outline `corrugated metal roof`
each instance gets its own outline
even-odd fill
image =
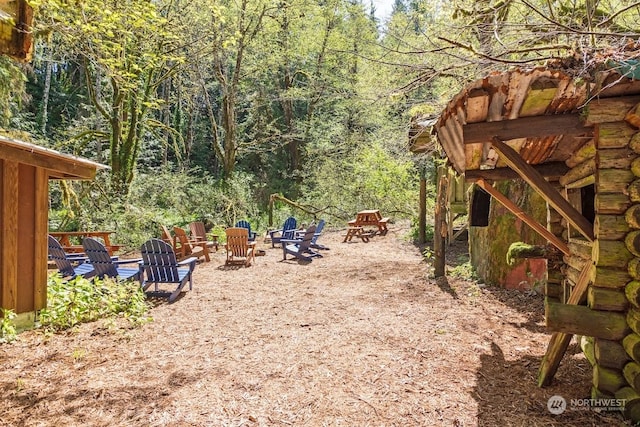
[[[462,174],[467,170],[488,169],[505,166],[491,146],[492,135],[487,135],[487,142],[465,144],[462,126],[473,123],[504,121],[527,117],[560,115],[579,112],[595,95],[599,98],[640,93],[640,84],[620,75],[614,70],[598,72],[596,78],[588,80],[567,70],[538,67],[529,69],[515,69],[504,72],[496,72],[469,84],[452,98],[434,126],[438,140],[456,171]],[[565,161],[572,153],[589,140],[589,134],[571,136],[557,135],[507,140],[508,145],[515,149],[527,163],[534,165],[555,161]]]

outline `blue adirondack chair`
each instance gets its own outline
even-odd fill
[[[102,280],[105,276],[125,280],[133,279],[134,280],[139,279],[139,267],[134,268],[120,267],[120,265],[125,264],[139,263],[141,259],[114,260],[109,254],[103,243],[93,238],[87,237],[82,240],[84,251],[95,270],[96,276]]]
[[[316,227],[316,230],[311,242],[310,246],[312,249],[329,250],[329,248],[321,244],[317,243],[317,241],[321,234],[325,224],[325,220],[321,219],[318,223]]]
[[[236,228],[244,228],[248,229],[249,241],[255,241],[255,240],[257,236],[257,232],[251,231],[251,227],[249,222],[245,220],[239,220],[235,225]]]
[[[168,293],[159,291],[159,284],[163,283],[176,284],[177,286],[173,291],[169,292],[168,299],[169,303],[174,302],[187,282],[189,282],[189,289],[192,290],[192,275],[197,261],[197,257],[191,257],[181,261],[177,262],[175,253],[171,245],[159,239],[150,239],[141,246],[141,251],[142,261],[139,265],[141,286],[145,292],[151,284],[155,285],[154,291],[147,294],[160,294],[165,295]]]
[[[297,221],[294,217],[290,217],[285,220],[282,229],[274,230],[269,232],[271,240],[272,246],[274,248],[276,243],[281,243],[281,239],[293,239],[297,225]]]
[[[281,239],[281,242],[283,250],[283,260],[286,260],[287,254],[293,255],[294,257],[304,261],[311,262],[313,257],[322,257],[322,255],[314,251],[310,246],[316,231],[316,226],[311,224],[307,229],[302,239]]]
[[[69,255],[65,252],[59,241],[49,234],[48,239],[48,254],[50,259],[54,261],[62,277],[72,279],[78,276],[89,278],[93,277],[95,274],[95,268],[90,264],[84,262],[88,259],[83,256]]]

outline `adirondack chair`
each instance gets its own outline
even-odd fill
[[[174,284],[178,284],[174,291],[169,292],[168,299],[169,303],[174,302],[187,282],[189,282],[189,289],[192,290],[192,274],[197,261],[196,257],[191,257],[180,262],[177,261],[175,254],[171,245],[159,239],[150,239],[141,246],[141,251],[142,261],[139,266],[142,289],[145,291],[153,284],[156,286],[153,292],[148,292],[148,294],[159,294],[159,284],[163,283]]]
[[[184,229],[174,226],[173,229],[176,241],[175,251],[179,259],[183,259],[192,256],[199,258],[203,256],[208,263],[210,260],[207,242],[200,242],[189,239]]]
[[[274,230],[269,232],[271,240],[272,246],[274,248],[276,243],[281,243],[281,239],[293,239],[297,225],[297,221],[294,217],[290,217],[285,220],[282,229]]]
[[[328,250],[329,250],[329,248],[321,244],[317,243],[317,241],[321,234],[325,224],[325,220],[321,219],[318,223],[316,227],[316,231],[311,241],[310,247],[313,249]]]
[[[168,228],[164,225],[160,225],[162,232],[162,237],[161,237],[163,241],[171,245],[175,252],[176,246],[176,240],[175,236],[172,235]]]
[[[299,259],[304,261],[311,262],[313,257],[322,257],[322,255],[314,251],[310,246],[316,231],[316,225],[312,225],[307,228],[302,239],[281,239],[283,251],[283,260],[286,260],[287,254],[290,254]]]
[[[255,248],[256,242],[250,242],[248,231],[245,227],[230,227],[225,230],[226,236],[226,241],[225,248],[227,256],[225,263],[225,265],[229,265],[238,264],[247,266],[251,265],[252,260],[255,260]]]
[[[219,246],[218,239],[218,235],[212,235],[212,240],[210,241],[207,240],[206,231],[204,223],[200,221],[195,222],[191,222],[189,225],[191,236],[190,236],[192,241],[201,242],[206,242],[209,249],[213,248],[217,251]]]
[[[95,274],[95,268],[90,264],[84,262],[88,259],[84,256],[68,255],[64,250],[59,241],[49,234],[48,239],[48,250],[49,258],[54,261],[59,272],[62,277],[72,279],[78,276],[89,278],[93,277]]]
[[[139,268],[121,267],[119,265],[128,264],[139,263],[141,259],[136,259],[116,260],[112,258],[103,243],[93,238],[87,237],[82,240],[84,251],[95,270],[95,275],[102,280],[105,276],[127,280],[135,280],[139,279]]]
[[[246,228],[248,231],[248,235],[249,241],[255,241],[257,234],[258,233],[251,230],[251,226],[249,222],[245,220],[239,220],[235,225],[235,227],[239,227]]]

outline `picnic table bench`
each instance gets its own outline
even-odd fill
[[[66,253],[80,253],[84,251],[82,244],[82,239],[86,237],[94,237],[102,240],[110,255],[119,250],[122,245],[111,244],[110,239],[110,235],[114,233],[114,231],[70,231],[66,232],[49,232],[48,234],[52,236],[58,240]]]
[[[358,212],[355,219],[348,222],[347,233],[344,238],[343,242],[351,241],[353,237],[359,238],[364,242],[368,242],[370,237],[377,235],[375,234],[385,235],[388,231],[387,225],[389,218],[382,217],[379,210],[364,210],[359,212]],[[377,228],[372,230],[364,227],[375,227]]]

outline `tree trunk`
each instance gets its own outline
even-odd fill
[[[48,122],[48,105],[50,93],[52,72],[52,63],[50,60],[46,60],[45,79],[43,91],[42,105],[41,120],[41,131],[43,135],[46,135],[46,131]]]

